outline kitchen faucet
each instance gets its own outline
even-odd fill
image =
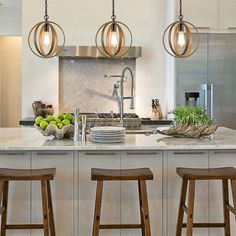
[[[110,78],[121,78],[119,82],[118,80],[116,84],[114,84],[114,89],[116,89],[120,88],[120,94],[119,98],[120,106],[120,125],[123,126],[124,126],[124,100],[130,100],[130,109],[134,110],[134,78],[133,73],[130,67],[125,67],[123,70],[121,75],[106,75],[103,77]],[[124,79],[128,77],[126,77],[126,72],[129,71],[131,76],[131,95],[128,97],[124,97]],[[120,82],[120,86],[119,84]]]

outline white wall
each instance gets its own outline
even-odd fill
[[[116,2],[117,15],[119,20],[125,22],[132,30],[134,38],[134,45],[143,46],[143,57],[137,60],[137,78],[136,83],[137,93],[136,103],[137,113],[142,116],[151,116],[151,98],[159,98],[162,106],[165,110],[166,104],[165,87],[166,83],[165,74],[166,72],[165,67],[166,63],[165,58],[165,53],[162,44],[162,35],[166,24],[167,0],[120,0]],[[22,112],[23,117],[32,116],[31,103],[37,99],[44,99],[46,102],[51,103],[56,107],[58,106],[58,58],[47,60],[37,58],[28,50],[27,39],[28,33],[32,25],[42,20],[44,9],[43,0],[23,0],[23,29],[24,53],[23,57]],[[97,1],[93,0],[71,0],[65,1],[53,0],[49,0],[49,11],[50,19],[60,24],[66,33],[66,45],[94,45],[94,36],[99,26],[110,19],[111,11],[111,0],[101,0]]]
[[[22,10],[21,12],[22,4],[22,0],[1,0],[0,3],[2,4],[0,7],[0,35],[3,36],[18,36],[22,34]]]

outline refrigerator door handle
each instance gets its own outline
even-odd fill
[[[202,88],[204,99],[203,97],[204,103],[204,109],[206,109],[208,115],[212,118],[213,118],[213,88],[214,88],[213,84],[201,84],[201,90]]]

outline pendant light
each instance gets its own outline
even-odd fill
[[[133,41],[132,33],[128,26],[120,21],[116,21],[115,8],[115,0],[112,0],[112,12],[111,21],[107,22],[101,26],[98,30],[96,34],[95,40],[96,46],[100,53],[105,56],[108,57],[115,58],[119,58],[125,55],[128,51],[132,45],[132,39]],[[99,40],[100,42],[100,47],[99,44]],[[127,47],[125,46],[128,45]]]
[[[33,26],[31,30],[30,31],[28,38],[28,43],[31,50],[36,56],[43,58],[51,58],[57,56],[62,50],[65,44],[65,35],[63,30],[57,23],[50,21],[49,22],[48,8],[48,4],[47,0],[45,0],[45,12],[44,21],[40,22]],[[59,47],[59,39],[60,41],[61,39],[61,45],[63,45]],[[60,39],[59,38],[60,35]]]
[[[199,33],[196,27],[191,23],[183,20],[182,7],[182,0],[179,0],[179,20],[169,25],[166,29],[163,35],[163,44],[166,51],[172,56],[178,58],[185,58],[190,56],[194,54],[198,48],[199,47],[200,37]]]

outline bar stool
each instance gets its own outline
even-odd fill
[[[177,225],[176,236],[181,236],[183,227],[186,227],[186,236],[192,236],[194,227],[199,228],[224,228],[225,236],[230,236],[230,212],[236,216],[236,169],[232,167],[227,167],[225,168],[203,169],[181,168],[177,168],[177,173],[182,179],[182,187],[180,199],[178,219]],[[222,180],[223,199],[224,223],[194,223],[194,208],[195,186],[195,180]],[[230,180],[231,184],[233,199],[234,207],[229,204],[229,195],[228,180]],[[188,206],[185,205],[187,191],[188,185],[188,181],[189,183],[188,202]],[[184,212],[187,214],[187,224],[183,223]]]
[[[150,219],[149,215],[148,202],[146,183],[147,180],[153,180],[153,175],[152,171],[148,168],[134,169],[124,169],[120,170],[108,169],[99,169],[93,168],[91,171],[91,181],[97,181],[97,189],[96,196],[94,217],[93,228],[93,236],[99,236],[99,229],[142,229],[142,236],[151,236]],[[140,212],[141,224],[100,224],[101,214],[101,210],[103,187],[103,181],[138,181],[139,198],[140,208]]]
[[[50,184],[50,180],[53,180],[57,169],[22,170],[18,169],[0,169],[0,198],[1,206],[0,210],[1,220],[1,232],[0,236],[6,236],[6,230],[25,229],[44,229],[44,236],[55,236],[55,229],[53,211],[51,192]],[[9,187],[9,181],[40,181],[41,183],[42,202],[43,216],[43,224],[7,224],[8,197]]]

